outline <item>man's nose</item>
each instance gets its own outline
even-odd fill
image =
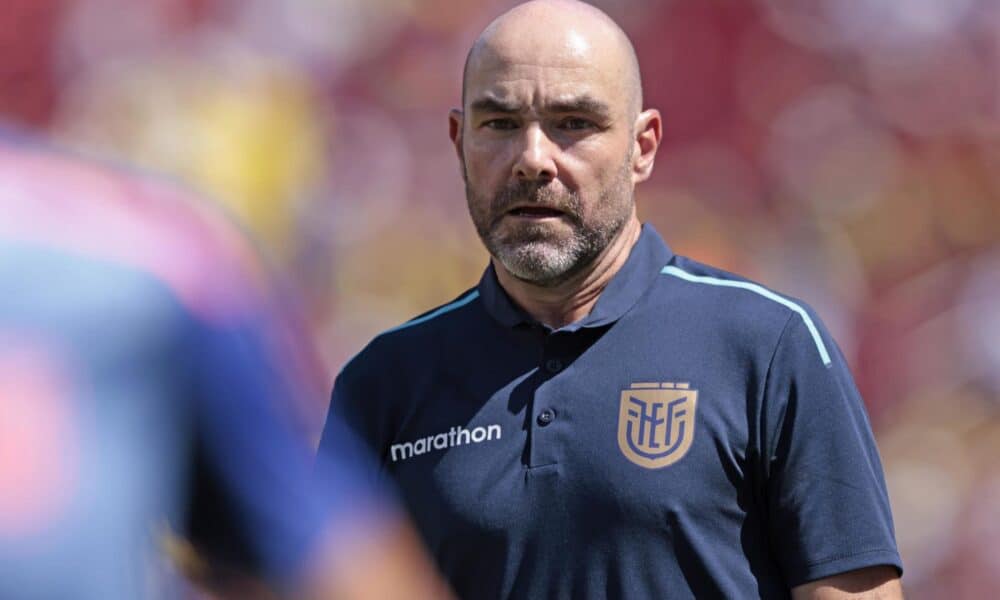
[[[554,157],[559,148],[546,134],[543,128],[537,123],[533,123],[524,128],[521,138],[521,144],[520,153],[513,167],[513,175],[518,180],[531,181],[556,179],[557,171]]]

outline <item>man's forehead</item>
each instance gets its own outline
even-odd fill
[[[516,60],[509,56],[485,56],[470,67],[466,81],[466,99],[471,105],[480,99],[488,99],[512,102],[557,103],[585,97],[598,100],[609,105],[613,104],[621,89],[620,71],[605,69],[591,62],[564,56],[548,60],[531,59],[527,61]]]
[[[597,93],[590,86],[564,86],[536,87],[522,80],[506,85],[501,84],[472,91],[468,98],[468,111],[473,112],[520,112],[528,110],[537,110],[557,112],[585,112],[599,114],[611,117],[620,107],[616,105],[616,99],[607,94]]]
[[[468,78],[469,88],[508,90],[521,86],[530,85],[549,87],[582,86],[590,87],[610,83],[609,74],[589,65],[573,64],[541,64],[501,63],[497,62],[471,71]]]

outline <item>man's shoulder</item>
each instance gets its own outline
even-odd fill
[[[808,304],[801,300],[746,277],[706,264],[681,255],[675,255],[669,263],[660,270],[666,284],[681,282],[675,289],[684,289],[688,295],[707,302],[722,301],[731,309],[736,309],[737,313],[747,313],[759,315],[761,311],[767,312],[776,311],[780,314],[786,314],[790,310],[797,313],[799,308],[812,311]]]
[[[439,305],[377,335],[344,367],[344,372],[361,373],[365,371],[368,365],[377,364],[380,370],[389,365],[395,368],[403,368],[412,364],[422,364],[436,356],[438,348],[448,336],[467,329],[477,317],[474,308],[479,297],[478,288],[470,288],[449,302]]]
[[[665,309],[687,311],[699,318],[711,319],[715,326],[730,329],[735,333],[755,337],[768,333],[772,334],[779,333],[788,323],[801,321],[809,331],[822,331],[822,324],[816,313],[806,302],[775,290],[745,277],[678,255],[661,269],[661,291]]]

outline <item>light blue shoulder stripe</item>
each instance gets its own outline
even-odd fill
[[[409,321],[383,332],[385,334],[405,329],[428,321],[466,305],[479,297],[479,291],[475,290],[468,295],[453,302],[443,306],[424,316]]]
[[[669,265],[662,268],[661,273],[673,276],[691,282],[723,287],[730,287],[748,290],[780,304],[792,310],[800,315],[810,333],[825,366],[831,366],[831,359],[824,343],[812,319],[803,307],[766,289],[759,285],[747,282],[721,279],[713,277],[694,275],[674,266]]]

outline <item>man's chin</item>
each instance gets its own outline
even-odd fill
[[[554,287],[564,282],[578,270],[576,257],[567,252],[564,245],[534,242],[513,247],[502,247],[491,253],[504,266],[505,270],[518,280],[541,287]]]

